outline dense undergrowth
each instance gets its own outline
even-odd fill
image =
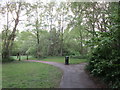
[[[113,58],[105,59],[107,58],[102,56],[106,54],[104,52],[102,53],[99,52],[101,48],[99,50],[97,47],[97,50],[93,52],[91,58],[90,56],[90,61],[88,66],[87,67],[87,68],[93,76],[98,77],[105,82],[108,86],[108,87],[113,88],[118,88],[120,87],[120,83],[119,83],[120,81],[120,77],[119,79],[120,73],[120,57],[118,56],[117,56]],[[112,56],[112,55],[113,54],[109,55]]]
[[[112,17],[111,15],[113,22],[112,21],[113,25],[113,27],[112,25],[109,29],[111,30],[109,32],[105,32],[95,33],[99,35],[99,39],[98,37],[94,38],[88,42],[91,47],[92,45],[92,52],[90,56],[89,66],[88,64],[87,69],[88,71],[89,69],[90,74],[91,74],[96,77],[97,77],[104,81],[108,86],[108,87],[113,88],[120,88],[120,77],[119,79],[120,73],[120,16],[119,18],[120,12],[120,5],[118,8],[114,8],[113,6],[114,11],[118,12],[117,13],[113,12]],[[118,5],[117,3],[116,5]],[[94,46],[94,50],[93,48]]]

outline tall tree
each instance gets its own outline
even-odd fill
[[[40,55],[40,47],[39,49],[40,41],[40,30],[41,30],[43,26],[42,27],[43,17],[43,13],[44,9],[43,11],[44,7],[43,9],[43,3],[41,2],[36,2],[33,4],[28,4],[27,7],[27,14],[26,12],[28,20],[28,21],[26,25],[27,27],[30,26],[28,27],[32,26],[32,29],[30,29],[36,36],[36,48],[37,46],[36,51],[36,55],[39,59]]]
[[[7,5],[5,6],[6,10],[5,8],[6,13],[4,14],[7,14],[7,28],[2,32],[7,34],[5,34],[6,36],[7,37],[3,38],[3,46],[2,49],[3,47],[2,52],[2,58],[3,60],[9,58],[10,54],[10,51],[13,45],[14,39],[15,39],[15,35],[19,21],[20,15],[22,4],[21,2],[16,2],[14,3],[10,2],[5,4]],[[13,18],[14,25],[10,34],[8,36],[8,32],[9,28],[8,25],[9,27],[8,23],[9,25],[9,19],[8,21],[9,15],[9,11]],[[16,16],[16,17],[13,15],[14,13]]]
[[[59,8],[57,9],[59,17],[58,15],[58,31],[59,35],[58,33],[60,40],[60,45],[59,43],[60,47],[60,55],[63,56],[63,52],[64,42],[64,37],[63,39],[64,35],[64,32],[66,28],[65,25],[67,24],[64,22],[67,22],[66,17],[68,16],[69,8],[68,10],[69,3],[67,3],[61,2]]]

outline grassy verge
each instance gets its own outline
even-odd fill
[[[13,61],[15,62],[7,63],[2,65],[2,87],[5,88],[54,88],[59,87],[60,80],[62,76],[62,71],[59,69],[53,66],[41,63],[31,62],[25,62]]]

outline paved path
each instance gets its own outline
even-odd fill
[[[64,73],[61,80],[60,87],[61,88],[99,88],[97,86],[90,78],[86,73],[84,70],[84,68],[86,64],[87,63],[83,63],[74,65],[65,65],[62,63],[52,62],[44,61],[32,60],[28,60],[26,61],[35,62],[39,62],[53,65],[57,67],[58,67],[64,71]]]

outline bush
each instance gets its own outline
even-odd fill
[[[2,58],[2,63],[10,62],[14,61],[14,59],[10,57],[9,58],[3,59]]]
[[[109,87],[114,88],[119,88],[120,86],[119,81],[120,83],[120,77],[119,79],[120,73],[120,57],[116,57],[115,59],[107,59],[109,60],[105,59],[101,59],[98,54],[98,56],[97,57],[94,53],[92,57],[91,55],[91,58],[87,67],[87,71],[88,70],[91,72],[89,73],[93,75],[93,76],[101,78],[106,84],[108,84]]]
[[[120,80],[119,75],[120,77],[120,53],[118,53],[118,50],[114,47],[112,47],[113,43],[113,41],[106,42],[102,42],[104,41],[102,40],[99,45],[95,48],[93,50],[91,55],[90,56],[89,64],[88,65],[86,69],[90,71],[90,74],[101,79],[102,80],[111,88],[120,88],[120,83],[119,85]]]

